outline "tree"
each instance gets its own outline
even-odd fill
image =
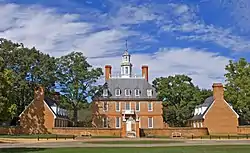
[[[10,94],[12,82],[13,82],[12,71],[7,69],[3,68],[4,59],[0,56],[0,120],[3,121],[8,119],[9,118],[13,118],[16,112],[16,104],[12,103],[11,102],[9,99],[11,95]]]
[[[84,57],[82,53],[78,52],[73,52],[65,56],[58,58],[57,65],[58,67],[57,71],[57,75],[61,91],[67,99],[67,102],[70,103],[71,108],[73,111],[73,116],[74,124],[77,125],[78,117],[78,110],[82,108],[85,102],[86,103],[87,102],[87,98],[92,97],[94,93],[96,90],[96,86],[94,86],[94,85],[100,76],[103,75],[102,70],[101,68],[92,68],[92,66],[86,61],[86,57]]]
[[[236,111],[240,116],[243,122],[246,121],[248,125],[249,124],[250,118],[250,77],[249,79],[250,73],[250,63],[247,62],[246,59],[242,58],[238,60],[240,61],[233,62],[231,59],[225,69],[227,72],[225,75],[226,79],[225,90],[225,96],[228,102],[232,103],[233,106]]]
[[[3,59],[1,69],[3,70],[7,70],[11,72],[12,79],[12,83],[9,92],[10,96],[7,98],[12,103],[16,104],[17,109],[15,114],[18,115],[22,112],[26,105],[27,105],[33,100],[34,96],[34,89],[38,84],[42,84],[45,88],[46,95],[50,95],[53,91],[56,78],[55,74],[56,68],[55,62],[55,58],[51,57],[48,55],[42,53],[34,48],[28,49],[30,48],[25,48],[23,44],[14,43],[8,40],[4,39],[0,39],[0,55]]]
[[[189,77],[185,75],[177,75],[173,76],[156,78],[153,82],[153,86],[155,87],[158,94],[158,98],[163,101],[164,114],[163,116],[165,121],[171,126],[186,126],[187,122],[187,120],[191,118],[194,110],[195,106],[203,102],[206,97],[212,94],[210,90],[201,90],[196,86],[192,83],[192,79]]]

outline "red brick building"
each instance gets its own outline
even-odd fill
[[[34,99],[25,109],[19,116],[20,120],[20,124],[22,131],[22,133],[48,133],[50,128],[51,129],[55,127],[67,127],[70,123],[70,121],[68,117],[68,113],[66,110],[59,107],[56,101],[50,98],[46,97],[44,91],[42,87],[39,87],[35,89]]]
[[[235,112],[233,108],[224,98],[224,89],[222,84],[220,83],[214,83],[213,86],[213,96],[207,98],[204,102],[204,103],[196,107],[195,109],[193,118],[190,119],[190,125],[196,128],[205,127],[207,127],[210,135],[217,134],[237,134],[238,121],[239,115]]]
[[[163,114],[162,107],[162,102],[156,99],[156,91],[148,81],[148,66],[142,66],[142,76],[132,76],[132,65],[130,61],[131,57],[129,53],[126,50],[122,56],[121,71],[119,76],[113,76],[111,72],[112,68],[109,64],[105,66],[105,82],[102,89],[93,99],[93,126],[100,128],[116,128],[121,130],[121,137],[134,137],[139,136],[139,128],[163,128],[164,124],[162,114]]]

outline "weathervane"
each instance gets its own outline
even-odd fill
[[[127,39],[126,42],[126,50],[128,50],[127,45]]]

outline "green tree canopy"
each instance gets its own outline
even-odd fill
[[[165,121],[171,126],[186,126],[187,122],[187,120],[191,118],[194,110],[195,106],[203,102],[205,98],[212,95],[212,94],[211,90],[202,90],[200,89],[192,83],[192,79],[189,77],[185,75],[177,75],[173,76],[156,78],[153,82],[153,86],[155,87],[158,94],[158,98],[163,101],[164,114],[163,116]]]
[[[225,90],[225,96],[228,102],[232,103],[234,108],[236,111],[240,116],[242,120],[247,122],[247,124],[249,124],[250,118],[250,63],[247,62],[246,59],[242,58],[235,62],[234,63],[231,59],[225,69],[226,69],[227,73],[225,75],[226,79]]]
[[[12,105],[9,105],[11,110],[16,111],[10,116],[18,115],[22,112],[26,105],[27,105],[33,100],[34,96],[34,89],[38,84],[42,84],[45,88],[46,95],[49,95],[53,91],[56,78],[55,74],[56,70],[55,59],[33,48],[30,49],[23,46],[23,44],[14,43],[8,40],[4,39],[0,39],[0,57],[2,58],[1,65],[1,70],[2,75],[5,79],[9,80],[8,76],[11,76],[11,81],[9,81],[8,88],[5,84],[4,91],[8,93],[8,100],[11,104],[15,104],[16,108]],[[12,118],[8,116],[10,119]]]
[[[84,57],[82,53],[78,52],[73,52],[65,56],[58,58],[57,65],[58,66],[57,73],[58,80],[61,88],[60,92],[64,94],[66,101],[64,101],[69,103],[73,112],[73,118],[75,125],[77,125],[78,117],[78,110],[82,108],[87,101],[87,98],[93,96],[95,91],[96,91],[96,87],[95,84],[98,79],[103,73],[101,68],[92,68],[92,66],[86,61],[86,57]]]

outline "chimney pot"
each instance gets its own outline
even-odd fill
[[[143,65],[142,68],[142,77],[144,77],[148,82],[148,66],[147,65]]]
[[[112,66],[110,65],[106,65],[105,68],[105,81],[109,80],[111,76],[111,74]]]

